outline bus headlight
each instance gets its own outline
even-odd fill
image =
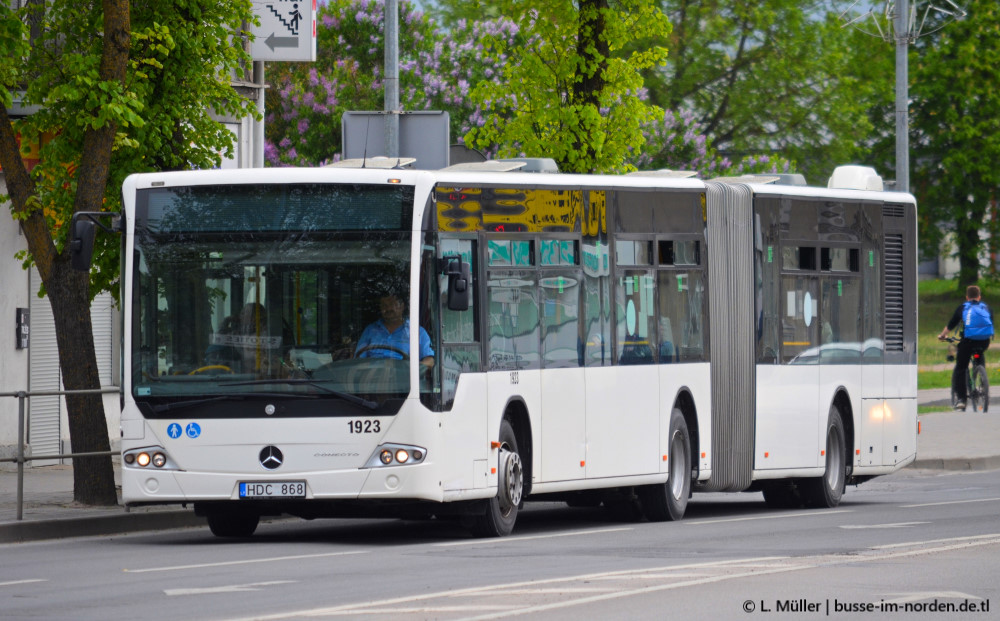
[[[364,467],[369,468],[418,464],[424,461],[426,457],[426,450],[420,447],[407,445],[391,444],[386,444],[377,448]]]
[[[176,465],[170,458],[166,450],[158,446],[128,450],[124,452],[122,456],[122,462],[126,467],[137,468],[153,468],[161,470],[176,470],[180,469]]]

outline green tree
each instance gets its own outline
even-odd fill
[[[665,67],[646,70],[646,82],[652,102],[668,110],[692,109],[705,133],[720,152],[735,160],[752,153],[778,154],[799,164],[801,171],[814,182],[824,181],[835,165],[853,161],[865,162],[873,128],[868,110],[876,103],[891,102],[893,50],[880,40],[843,25],[837,11],[825,11],[826,6],[846,8],[847,2],[801,2],[797,0],[739,0],[696,2],[689,0],[659,0],[659,4],[674,26],[668,42],[671,52]]]
[[[315,165],[335,158],[341,151],[341,119],[345,111],[382,110],[384,103],[383,73],[384,69],[384,3],[373,0],[332,0],[318,8],[318,60],[309,64],[276,63],[268,65],[268,82],[273,85],[267,94],[266,158],[269,165]],[[482,57],[482,42],[486,37],[510,43],[516,32],[515,24],[505,19],[462,22],[446,34],[408,1],[399,2],[400,41],[399,48],[400,108],[407,111],[442,110],[449,113],[451,137],[460,137],[478,122],[478,110],[469,98],[470,85],[495,76],[505,60],[502,56],[487,60]]]
[[[1000,184],[1000,20],[1000,8],[995,3],[978,1],[967,4],[967,18],[949,24],[931,36],[919,39],[910,55],[911,135],[913,190],[919,200],[922,247],[926,255],[937,251],[944,226],[954,230],[960,268],[957,285],[960,292],[978,280],[982,268],[981,259],[988,236],[980,234],[990,226],[995,227],[997,214],[990,206]]]
[[[511,60],[503,65],[499,79],[480,81],[471,95],[486,113],[482,126],[474,128],[465,136],[468,145],[487,150],[497,147],[499,156],[527,155],[552,157],[564,172],[620,172],[627,169],[630,154],[641,149],[644,142],[643,125],[655,120],[663,113],[642,99],[643,80],[640,72],[665,62],[666,48],[658,44],[670,31],[669,21],[649,0],[547,0],[543,1],[509,0],[501,3],[503,14],[511,17],[521,28],[514,46],[495,40],[486,55],[506,54]],[[635,41],[644,41],[643,45],[627,50]]]
[[[503,14],[499,3],[488,0],[440,0],[429,2],[423,2],[429,16],[449,30],[456,27],[460,27],[466,23],[481,20],[491,20],[500,18]]]
[[[221,154],[231,154],[233,134],[211,118],[210,112],[241,117],[255,110],[252,102],[241,98],[231,87],[232,74],[250,61],[242,49],[233,45],[233,35],[253,18],[250,0],[221,3],[210,0],[170,0],[132,5],[126,0],[78,3],[56,0],[48,2],[34,1],[15,11],[0,3],[0,52],[5,60],[0,67],[0,161],[9,194],[2,198],[25,233],[28,249],[24,265],[36,265],[53,310],[63,384],[67,391],[100,387],[89,308],[93,295],[105,289],[116,293],[119,239],[99,235],[96,264],[90,275],[71,269],[67,244],[67,225],[74,211],[118,211],[121,182],[128,173],[217,165]],[[74,452],[106,451],[109,447],[105,413],[100,395],[74,395],[66,398],[71,440]],[[74,498],[85,504],[115,504],[117,500],[110,458],[74,458]],[[12,122],[8,109],[17,90],[25,104],[42,106],[40,112]],[[41,145],[40,163],[28,171],[19,147],[20,143]]]

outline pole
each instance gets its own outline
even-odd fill
[[[896,190],[903,192],[909,192],[908,116],[908,63],[909,13],[908,0],[897,0],[896,5],[895,23],[896,45],[895,90],[896,108],[895,112],[896,120]]]
[[[257,111],[260,116],[260,120],[255,120],[253,124],[253,144],[252,167],[256,168],[260,168],[264,167],[265,119],[264,121],[265,109],[265,102],[264,61],[253,61],[253,83],[258,90],[257,101]]]
[[[18,477],[17,486],[17,506],[16,517],[17,521],[23,520],[23,493],[24,465],[25,461],[24,457],[25,415],[25,403],[26,393],[22,391],[18,393],[19,406],[18,423],[18,435],[17,458]]]
[[[399,94],[398,59],[398,0],[386,0],[385,7],[385,65],[384,69],[385,81],[384,101],[385,121],[385,148],[387,157],[394,158],[399,157]]]

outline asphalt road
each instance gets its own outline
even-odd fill
[[[108,537],[78,538],[0,546],[0,618],[93,619],[148,617],[199,619],[295,619],[299,618],[430,619],[667,619],[843,618],[900,619],[927,612],[946,619],[990,618],[1000,610],[1000,517],[1000,472],[949,473],[907,470],[849,489],[840,508],[828,510],[770,510],[758,494],[695,495],[681,523],[634,522],[604,509],[570,509],[558,504],[529,504],[511,538],[476,540],[454,524],[442,521],[408,522],[396,520],[280,521],[263,524],[251,540],[217,540],[204,528]],[[989,611],[969,613],[970,605]]]

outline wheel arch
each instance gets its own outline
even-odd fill
[[[688,389],[685,387],[680,389],[675,397],[673,407],[680,410],[687,425],[691,451],[691,467],[692,471],[700,471],[699,467],[701,450],[700,441],[700,430],[698,424],[697,410],[693,397]]]
[[[507,420],[511,424],[517,441],[522,463],[524,470],[524,498],[530,494],[533,477],[533,437],[530,418],[526,403],[519,397],[511,397],[504,408],[503,420]]]
[[[831,406],[836,406],[841,414],[841,420],[844,427],[846,461],[849,468],[848,473],[848,477],[853,470],[855,443],[855,421],[854,412],[848,392],[845,387],[839,387],[836,391],[832,400]]]

